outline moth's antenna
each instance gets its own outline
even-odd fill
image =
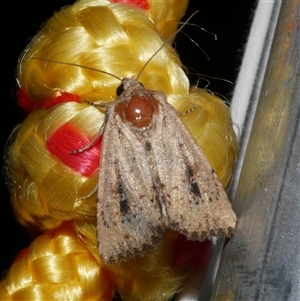
[[[148,60],[140,71],[137,76],[137,80],[141,74],[149,63],[158,52],[179,32],[183,29],[182,28],[186,26],[193,16],[199,12],[199,11],[200,10],[196,11],[180,26],[178,30],[174,33],[163,43],[161,47],[160,46],[156,52],[155,50],[155,52]]]
[[[105,71],[90,67],[74,63],[64,62],[59,61],[55,60],[47,59],[43,58],[31,57],[30,59],[45,61],[47,62],[61,64],[72,66],[79,67],[81,68],[90,70],[106,74],[111,76],[121,81],[123,80],[119,77],[111,73]]]

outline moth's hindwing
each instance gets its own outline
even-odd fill
[[[104,263],[109,264],[115,264],[123,260],[127,260],[141,256],[146,252],[154,248],[161,239],[164,228],[161,212],[159,196],[154,186],[142,143],[136,138],[134,133],[122,126],[120,120],[116,123],[113,113],[107,121],[103,135],[98,190],[97,218],[98,222],[97,229],[99,253]]]

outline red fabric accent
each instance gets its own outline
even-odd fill
[[[57,104],[67,102],[76,102],[80,103],[81,101],[79,95],[66,92],[62,92],[59,96],[47,98],[41,102],[35,103],[29,100],[24,89],[19,89],[18,94],[18,99],[17,101],[19,106],[22,108],[26,115],[27,115],[36,109],[41,108],[49,109]]]
[[[88,177],[92,176],[94,172],[98,170],[100,161],[100,149],[102,137],[103,136],[99,137],[91,147],[84,151],[80,153],[74,154],[70,154],[71,151],[75,151],[89,144],[90,140],[85,136],[77,129],[73,127],[69,124],[65,124],[65,125],[58,129],[47,142],[47,146],[48,150],[62,161],[66,165],[82,175]]]
[[[18,91],[17,100],[18,105],[22,108],[26,115],[30,113],[34,108],[30,109],[32,108],[29,107],[33,105],[27,97],[25,90],[20,88]]]
[[[190,262],[192,263],[192,268],[194,271],[203,268],[207,266],[211,258],[212,254],[212,242],[208,240],[202,242],[198,241],[193,241],[187,240],[185,236],[180,234],[176,242],[175,251],[175,267]]]
[[[22,250],[17,254],[16,259],[17,260],[22,258],[26,256],[27,256],[29,248],[27,246],[26,248]]]
[[[123,3],[129,5],[138,7],[145,10],[149,10],[149,4],[147,0],[111,0],[112,3]]]

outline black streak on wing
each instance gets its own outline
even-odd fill
[[[118,189],[118,193],[120,196],[121,201],[119,202],[120,206],[120,211],[122,215],[127,215],[130,211],[130,206],[129,206],[125,191],[123,182],[120,180]]]
[[[150,142],[146,142],[145,145],[145,150],[148,152],[152,150],[152,147]]]
[[[189,178],[190,188],[191,192],[196,196],[201,198],[201,193],[199,188],[197,182],[195,182],[194,177],[194,173],[192,168],[188,165],[186,165],[186,172]]]

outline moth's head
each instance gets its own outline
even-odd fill
[[[127,90],[138,90],[144,87],[144,85],[140,82],[133,76],[129,78],[126,78],[126,77],[122,79],[121,83],[118,87],[116,92],[118,97],[120,97],[123,92]]]

